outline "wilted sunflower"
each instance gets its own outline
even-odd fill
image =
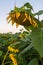
[[[27,26],[27,27],[33,25],[35,27],[37,27],[37,25],[36,21],[31,15],[24,11],[21,11],[21,10],[17,12],[18,11],[12,10],[9,14],[7,18],[9,24],[10,20],[12,22],[12,26],[15,22],[16,23],[16,27],[18,27],[18,25]],[[17,10],[20,9],[19,7]]]

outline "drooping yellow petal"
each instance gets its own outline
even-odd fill
[[[13,65],[17,65],[17,60],[15,59],[13,54],[9,54],[9,56],[13,63]]]
[[[28,21],[29,19],[30,23],[31,25],[32,23],[31,16],[29,15]]]
[[[34,21],[34,17],[33,19],[30,15],[29,17],[30,25],[31,23],[34,27],[38,27],[38,26],[35,20]]]
[[[16,18],[17,20],[20,15],[20,12],[16,12]]]
[[[25,13],[25,16],[28,20],[28,15],[29,14]]]
[[[10,15],[8,15],[7,20],[10,18]]]
[[[8,50],[12,52],[14,52],[14,49],[10,46],[8,46]]]
[[[15,18],[15,12],[13,15],[13,18]]]
[[[34,27],[38,27],[38,25],[34,19],[33,21],[33,25]]]
[[[9,17],[8,23],[13,20],[11,18],[10,19]]]
[[[15,22],[14,19],[12,19],[12,26]]]
[[[26,18],[24,18],[23,22],[27,21],[26,20]]]
[[[15,53],[18,53],[20,51],[17,49],[15,49],[10,46],[8,46],[8,50]]]

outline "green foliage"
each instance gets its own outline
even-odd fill
[[[1,51],[0,51],[0,55],[1,57],[3,52]]]
[[[36,58],[32,60],[31,60],[28,65],[33,65],[31,64],[35,65],[38,65],[37,58]]]
[[[7,64],[8,65],[9,64],[9,65],[11,64],[13,65],[11,60],[10,60],[9,55],[11,53],[14,54],[15,58],[17,59],[18,65],[28,65],[32,58],[33,59],[33,58],[37,57],[39,61],[39,58],[38,57],[40,57],[38,53],[33,46],[31,42],[30,33],[29,32],[17,33],[16,34],[10,34],[8,33],[8,34],[0,34],[0,38],[1,38],[0,42],[1,42],[0,45],[2,46],[0,48],[1,49],[1,52],[0,53],[1,55],[0,56],[1,58],[0,59],[1,61],[0,63],[2,65],[2,61],[3,61],[4,56],[5,56],[5,59],[4,59],[4,64]],[[17,54],[17,53],[16,54],[14,52],[8,52],[7,50],[8,50],[8,46],[10,45],[12,47],[16,49],[16,48],[19,49],[19,53]],[[5,43],[6,40],[8,41]],[[3,41],[4,39],[5,41]],[[2,42],[4,43],[2,44]],[[4,52],[2,53],[2,52]],[[1,40],[2,40],[2,41]],[[6,55],[5,55],[6,54]],[[37,62],[38,62],[38,61]]]
[[[34,14],[37,15],[42,15],[43,14],[43,10],[41,10],[36,13]]]
[[[32,37],[31,35],[32,39],[32,43],[36,49],[39,53],[42,58],[43,56],[43,29],[39,28],[37,28],[33,30],[32,33]]]
[[[24,4],[24,6],[33,10],[33,8],[30,3],[28,3],[28,2]]]

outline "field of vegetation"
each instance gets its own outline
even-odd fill
[[[4,34],[0,34],[0,64],[3,65],[33,65],[31,64],[36,65],[41,65],[41,61],[43,64],[42,60],[43,62],[43,59],[40,59],[40,55],[39,54],[32,44],[31,35],[29,32],[24,31],[23,33],[19,32],[21,33],[12,34],[10,33]]]

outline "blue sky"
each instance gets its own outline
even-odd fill
[[[35,12],[40,11],[38,10],[43,10],[43,0],[0,0],[0,33],[2,33],[13,32],[14,33],[18,31],[19,33],[19,29],[22,27],[18,27],[17,30],[15,24],[13,27],[10,22],[8,25],[7,22],[6,18],[9,12],[13,9],[15,4],[16,4],[16,6],[20,7],[21,6],[25,3],[28,2],[32,5]],[[42,19],[43,19],[43,15],[39,18]]]

